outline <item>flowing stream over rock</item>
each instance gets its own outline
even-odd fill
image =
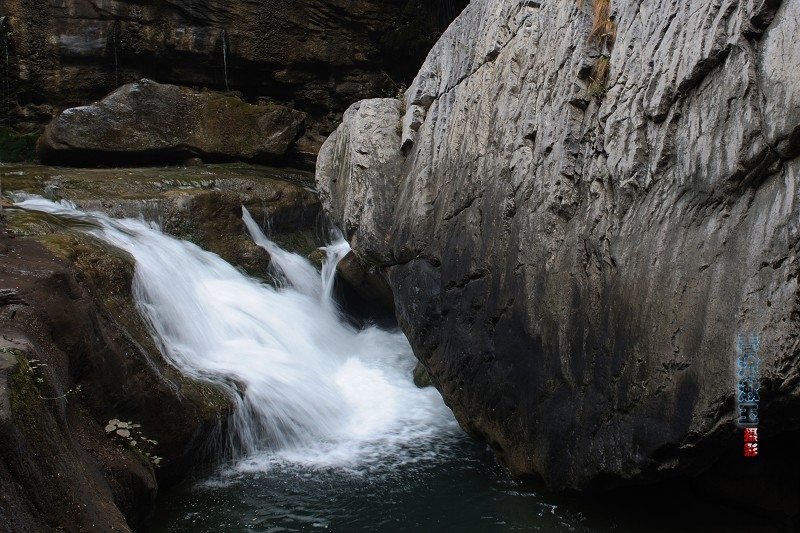
[[[230,425],[229,448],[233,453],[213,474],[164,495],[149,530],[157,532],[300,531],[441,531],[486,532],[525,531],[618,532],[675,530],[667,521],[663,529],[652,529],[652,515],[636,518],[635,504],[623,502],[619,509],[595,508],[560,497],[548,496],[538,485],[513,479],[496,463],[489,449],[463,435],[435,388],[418,389],[412,382],[413,355],[404,334],[372,327],[356,330],[344,318],[331,296],[336,264],[350,249],[338,233],[333,235],[320,273],[307,259],[281,249],[267,238],[245,208],[242,218],[255,243],[269,252],[277,288],[247,276],[212,253],[161,233],[154,224],[132,219],[112,219],[102,214],[81,212],[72,204],[27,196],[15,205],[77,220],[78,227],[131,254],[135,258],[134,294],[140,311],[166,358],[186,374],[224,387],[238,405]],[[697,530],[681,524],[683,531],[734,531],[729,522],[718,529],[702,523]],[[713,510],[707,514],[715,521],[727,511]]]
[[[83,219],[98,226],[90,233],[131,254],[135,260],[134,293],[138,307],[167,359],[187,375],[223,386],[238,404],[232,423],[231,443],[238,452],[234,469],[263,469],[273,462],[348,468],[374,462],[404,462],[442,433],[455,432],[456,424],[434,388],[417,389],[409,378],[415,360],[403,334],[371,327],[358,331],[345,321],[330,296],[336,264],[350,248],[341,238],[326,248],[327,256],[322,276],[308,260],[272,244],[244,208],[244,221],[255,242],[268,251],[283,287],[276,288],[246,276],[215,255],[187,242],[171,238],[142,220],[112,219],[101,214],[85,214],[66,203],[58,204],[31,197],[18,206]]]

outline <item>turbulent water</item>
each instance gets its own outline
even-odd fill
[[[413,355],[403,334],[373,327],[357,330],[344,320],[331,296],[336,263],[350,248],[339,236],[325,249],[328,257],[320,273],[304,258],[281,249],[267,238],[245,209],[242,218],[255,243],[269,252],[277,288],[246,276],[214,254],[161,233],[158,228],[141,220],[110,218],[102,214],[80,212],[72,205],[29,196],[16,205],[84,221],[81,228],[128,252],[135,258],[134,295],[139,309],[166,358],[185,374],[223,386],[238,404],[231,427],[229,448],[236,453],[219,470],[164,497],[150,530],[158,532],[309,531],[449,531],[489,533],[511,531],[631,532],[636,531],[735,531],[739,522],[694,524],[667,522],[673,515],[657,519],[664,525],[655,527],[651,513],[635,518],[638,505],[624,505],[612,512],[604,502],[599,509],[555,500],[538,487],[510,478],[486,448],[464,437],[435,388],[419,389],[412,382]],[[679,504],[685,508],[693,503],[685,499]]]
[[[255,242],[270,253],[272,265],[285,283],[279,289],[244,275],[219,257],[188,242],[176,240],[141,220],[110,218],[101,214],[85,214],[66,203],[56,204],[40,198],[30,198],[17,204],[21,207],[79,218],[98,224],[93,234],[131,254],[135,258],[134,295],[139,309],[168,360],[185,374],[223,386],[238,403],[232,426],[231,443],[240,452],[232,470],[262,470],[276,464],[362,469],[367,465],[418,460],[420,449],[432,450],[437,436],[457,431],[455,421],[434,388],[418,389],[409,378],[415,361],[404,335],[371,327],[357,331],[344,320],[330,296],[336,262],[350,249],[341,238],[326,248],[328,255],[321,275],[309,261],[272,243],[244,209],[244,221]]]

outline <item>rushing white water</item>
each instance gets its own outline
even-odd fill
[[[242,453],[236,470],[263,469],[288,463],[312,467],[339,467],[357,470],[369,465],[417,461],[439,435],[452,432],[456,424],[434,388],[418,389],[410,380],[414,359],[404,335],[371,327],[358,331],[342,320],[330,299],[335,264],[350,248],[343,240],[326,247],[329,258],[321,276],[306,259],[280,249],[266,237],[245,210],[243,219],[255,241],[270,253],[273,266],[280,270],[288,285],[277,289],[244,275],[217,256],[190,243],[167,236],[142,221],[130,219],[115,220],[99,213],[85,214],[68,204],[30,197],[16,204],[26,209],[44,211],[92,222],[99,228],[90,231],[107,242],[130,253],[135,259],[134,293],[137,305],[168,360],[186,374],[224,386],[238,404],[232,423],[232,441]]]
[[[283,250],[276,244],[268,239],[245,207],[243,207],[243,220],[254,242],[269,253],[272,267],[277,270],[278,280],[304,294],[320,299],[321,305],[332,306],[332,292],[337,263],[351,250],[349,244],[343,237],[341,231],[336,228],[330,233],[331,244],[322,248],[326,252],[327,260],[323,263],[321,272],[317,271],[308,260],[296,254]]]

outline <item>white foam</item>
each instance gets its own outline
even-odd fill
[[[244,220],[256,243],[265,248],[288,284],[278,289],[246,276],[220,258],[192,244],[165,235],[139,220],[113,220],[101,214],[83,214],[70,205],[58,204],[32,197],[17,205],[27,208],[99,222],[102,230],[91,230],[104,240],[130,253],[136,260],[134,291],[138,306],[168,360],[186,374],[223,386],[239,404],[232,425],[232,441],[239,443],[243,454],[234,471],[256,471],[289,464],[318,468],[362,469],[376,464],[414,462],[436,454],[428,445],[439,435],[456,431],[454,419],[435,389],[417,389],[410,380],[414,359],[407,341],[401,332],[390,332],[371,327],[358,332],[341,319],[330,298],[335,263],[350,250],[343,240],[327,247],[329,259],[322,278],[306,259],[284,251],[268,240],[245,210]]]

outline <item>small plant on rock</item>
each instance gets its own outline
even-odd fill
[[[593,13],[592,24],[588,35],[587,42],[594,43],[598,46],[600,53],[592,67],[588,92],[589,96],[593,97],[602,98],[606,93],[609,74],[609,65],[611,50],[616,39],[617,29],[615,22],[611,18],[611,0],[591,0]],[[583,8],[584,0],[578,0],[579,7]]]
[[[27,365],[26,372],[32,375],[36,373],[41,373],[41,369],[48,366],[46,363],[42,363],[39,359],[32,359],[27,360]],[[46,400],[59,400],[64,399],[71,395],[76,394],[81,392],[81,384],[68,390],[62,395],[52,397],[46,396],[42,396],[40,392],[36,391],[41,399]],[[38,385],[42,385],[46,383],[46,380],[42,374],[34,378],[35,383]]]
[[[151,447],[158,445],[157,441],[148,438],[143,435],[140,429],[142,425],[127,421],[127,422],[116,419],[108,420],[105,430],[107,435],[114,437],[124,442],[130,447],[139,449],[146,458],[155,466],[159,466],[163,458],[154,454],[150,453]]]
[[[604,96],[607,90],[607,85],[609,70],[609,56],[601,55],[596,61],[592,68],[588,90],[590,96],[600,98]]]

